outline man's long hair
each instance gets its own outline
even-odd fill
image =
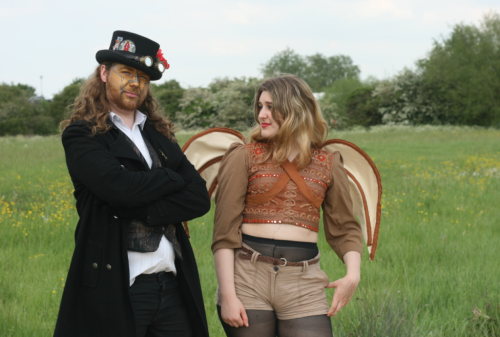
[[[290,154],[292,142],[296,142],[299,148],[299,153],[296,162],[299,169],[306,167],[309,163],[311,158],[311,147],[321,148],[328,134],[328,126],[322,115],[319,107],[309,86],[299,77],[292,75],[286,75],[266,80],[256,91],[254,102],[254,117],[257,124],[251,131],[251,141],[268,143],[269,150],[265,162],[271,157],[274,163],[281,164],[285,162]],[[277,134],[269,139],[262,137],[258,116],[260,111],[259,100],[263,91],[268,91],[272,98],[272,107],[271,111],[273,119],[279,124],[280,128]]]
[[[100,64],[94,72],[82,86],[78,95],[75,99],[74,103],[68,107],[71,113],[70,119],[64,120],[59,125],[61,132],[72,123],[76,121],[83,120],[87,121],[92,129],[92,134],[103,133],[111,129],[108,119],[110,109],[106,93],[106,83],[101,80],[100,72],[101,66]],[[173,132],[173,124],[166,118],[161,115],[158,102],[152,97],[150,86],[148,86],[145,100],[138,109],[147,116],[147,122],[153,125],[156,130],[163,134],[171,140],[176,142]],[[114,63],[103,63],[108,73]]]

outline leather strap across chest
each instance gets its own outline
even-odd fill
[[[255,196],[247,195],[246,200],[247,204],[253,204],[257,205],[262,204],[269,201],[275,197],[279,193],[280,193],[290,180],[294,182],[299,190],[303,195],[314,207],[319,208],[324,200],[317,196],[316,196],[307,185],[298,171],[296,165],[288,160],[281,165],[284,170],[283,174],[279,177],[278,181],[265,193]]]

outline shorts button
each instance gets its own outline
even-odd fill
[[[274,271],[278,272],[277,271],[280,269],[278,268],[280,267],[276,266],[274,267]]]

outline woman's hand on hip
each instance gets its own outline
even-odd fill
[[[231,326],[236,328],[244,326],[247,327],[249,326],[248,322],[248,318],[244,307],[240,300],[235,296],[226,300],[222,298],[221,307],[221,316],[224,322]]]
[[[357,287],[360,280],[359,277],[357,278],[347,275],[345,277],[328,284],[325,288],[335,288],[335,292],[333,298],[332,304],[327,314],[330,318],[331,317],[335,316],[344,306],[348,304],[354,293]]]
[[[360,281],[360,274],[361,254],[355,251],[349,251],[342,257],[347,267],[347,273],[345,277],[337,280],[329,284],[325,288],[335,288],[335,292],[333,298],[332,305],[327,314],[330,317],[335,316],[343,307],[349,303]]]

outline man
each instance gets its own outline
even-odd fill
[[[100,65],[84,85],[74,104],[71,119],[60,123],[63,130],[62,139],[68,168],[75,190],[76,206],[80,218],[75,233],[75,247],[60,308],[54,336],[115,336],[119,337],[152,336],[209,336],[196,262],[186,232],[180,223],[206,214],[211,206],[204,181],[183,154],[172,132],[172,125],[157,112],[158,104],[152,97],[149,86],[150,81],[160,79],[163,71],[169,67],[156,42],[131,32],[115,31],[109,49],[97,52],[96,58]]]

